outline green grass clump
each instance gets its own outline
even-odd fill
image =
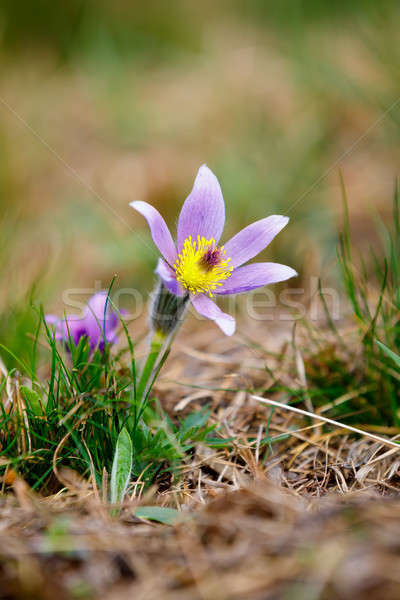
[[[0,472],[5,482],[12,480],[8,475],[16,473],[27,481],[32,488],[43,493],[51,493],[59,490],[62,482],[62,467],[68,467],[87,478],[91,476],[99,488],[103,487],[105,473],[110,477],[118,435],[125,428],[131,438],[133,451],[131,481],[140,481],[142,486],[178,476],[179,468],[188,458],[194,443],[200,441],[213,444],[212,433],[214,426],[207,425],[209,414],[206,410],[189,415],[185,420],[173,422],[166,416],[159,403],[148,396],[139,400],[136,396],[136,364],[134,356],[134,345],[124,325],[128,345],[115,354],[107,345],[104,352],[97,350],[91,352],[86,338],[82,338],[77,346],[71,343],[68,351],[56,343],[40,314],[35,338],[30,345],[31,355],[27,362],[19,361],[19,369],[4,370],[0,384]],[[39,350],[38,339],[44,328],[47,339],[47,348]],[[43,368],[48,374],[47,380],[43,380]]]
[[[338,417],[346,416],[353,421],[379,426],[398,427],[400,422],[400,395],[399,386],[400,370],[385,346],[396,355],[400,355],[400,223],[398,189],[396,184],[393,203],[393,219],[389,228],[379,221],[377,225],[381,249],[371,248],[368,253],[361,249],[357,257],[351,243],[350,226],[344,187],[343,192],[345,203],[345,220],[343,232],[340,236],[338,258],[347,303],[342,315],[342,323],[339,330],[328,310],[321,291],[321,296],[333,335],[333,342],[320,344],[317,351],[310,352],[306,361],[306,371],[310,398],[316,407],[334,402],[330,415]]]

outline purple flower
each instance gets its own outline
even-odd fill
[[[283,281],[297,275],[296,271],[287,266],[268,262],[243,265],[263,250],[289,221],[288,217],[274,215],[257,221],[243,229],[223,246],[218,245],[224,228],[225,218],[225,206],[220,186],[216,177],[207,166],[203,165],[199,170],[192,191],[184,203],[178,221],[176,245],[164,220],[158,211],[148,203],[141,201],[131,202],[131,206],[144,216],[147,221],[154,241],[163,257],[159,259],[156,272],[170,292],[178,296],[190,295],[191,303],[200,314],[216,322],[226,335],[232,335],[235,330],[235,319],[221,310],[211,299],[214,294],[221,295],[242,293],[268,284]]]
[[[118,317],[116,313],[111,310],[110,303],[107,292],[102,291],[93,295],[89,300],[83,312],[82,316],[76,315],[67,315],[65,319],[60,319],[53,315],[46,315],[45,318],[47,324],[51,326],[54,330],[56,340],[64,342],[68,347],[71,339],[75,345],[79,344],[81,338],[86,337],[89,343],[91,351],[98,347],[100,351],[104,352],[105,341],[110,344],[115,343],[118,339],[116,332],[118,325]]]

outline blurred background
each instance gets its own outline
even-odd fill
[[[181,203],[189,192],[199,166],[205,161],[219,178],[227,205],[227,236],[253,220],[274,213],[289,214],[292,223],[265,254],[265,258],[290,264],[306,277],[311,274],[334,278],[336,234],[342,208],[339,169],[343,172],[352,219],[353,234],[360,248],[371,238],[370,215],[390,213],[400,151],[400,4],[393,0],[338,0],[332,4],[322,0],[248,0],[195,1],[71,0],[61,5],[50,0],[2,0],[0,7],[0,265],[3,284],[0,294],[0,342],[11,346],[32,319],[26,312],[30,296],[54,310],[60,307],[62,289],[80,287],[107,286],[117,273],[116,287],[151,288],[157,256],[144,221],[127,204],[140,198],[156,205],[173,228]]]

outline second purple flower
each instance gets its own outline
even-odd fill
[[[67,315],[64,320],[52,315],[46,315],[45,319],[47,324],[54,330],[55,339],[64,343],[69,348],[71,342],[77,346],[82,338],[87,338],[91,352],[96,348],[103,352],[106,344],[112,344],[118,341],[117,332],[119,321],[117,314],[111,310],[110,300],[106,291],[101,291],[92,296],[85,307],[81,316],[77,315]]]

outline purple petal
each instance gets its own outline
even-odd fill
[[[45,320],[51,332],[54,332],[54,339],[58,341],[62,340],[64,336],[63,335],[63,324],[62,320],[57,317],[57,316],[49,314],[50,315],[45,315]]]
[[[232,316],[225,313],[208,297],[203,294],[199,294],[191,297],[192,303],[198,313],[205,317],[214,321],[226,335],[231,336],[235,331],[235,327],[236,325],[235,320]]]
[[[175,272],[163,259],[159,258],[157,266],[155,272],[160,277],[164,284],[170,292],[177,296],[183,296],[185,292],[182,287],[176,279]]]
[[[62,322],[63,335],[62,338],[65,342],[69,343],[71,338],[75,345],[78,345],[80,340],[83,336],[90,337],[87,329],[87,325],[85,319],[80,318],[76,315],[67,315],[65,319]],[[98,333],[97,335],[93,347],[95,346],[98,340]]]
[[[254,257],[262,251],[283,228],[289,221],[288,217],[277,215],[273,215],[255,222],[243,229],[225,244],[226,256],[231,258],[230,265],[236,268]]]
[[[180,252],[183,246],[185,239],[191,235],[195,240],[198,235],[203,236],[207,239],[213,239],[218,243],[224,227],[225,219],[225,206],[220,186],[216,177],[206,165],[202,165],[199,170],[192,191],[185,201],[182,208],[179,218],[177,233],[178,245],[178,251]]]
[[[111,310],[111,302],[106,291],[95,293],[89,300],[85,312],[84,318],[76,323],[80,323],[81,330],[85,332],[89,339],[92,348],[96,346],[101,339],[104,343],[104,336],[107,338],[113,335],[118,325],[118,317],[116,313]],[[74,328],[79,326],[74,325]]]
[[[93,295],[89,300],[87,304],[87,308],[85,310],[85,318],[87,318],[91,315],[96,317],[101,324],[105,322],[111,328],[116,328],[118,324],[118,318],[115,312],[112,311],[111,304],[111,300],[106,291],[102,291]]]
[[[255,263],[247,265],[234,270],[229,278],[223,281],[222,285],[215,290],[215,293],[223,295],[230,294],[237,294],[270,284],[286,280],[298,274],[295,270],[287,266],[276,263]]]
[[[149,226],[154,243],[169,264],[174,265],[177,259],[177,252],[176,247],[170,232],[163,218],[155,208],[146,202],[140,201],[130,202],[130,206],[136,210],[146,219]]]

